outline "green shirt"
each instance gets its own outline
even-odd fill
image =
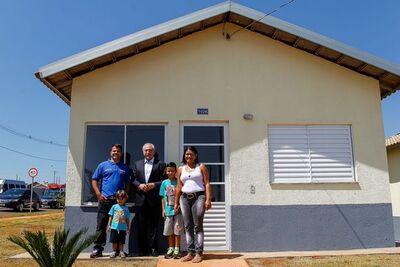
[[[169,179],[167,179],[162,182],[160,189],[159,195],[163,197],[164,205],[164,209],[167,217],[168,216],[173,216],[175,215],[174,210],[175,190],[177,185],[177,181],[176,179],[172,181]]]

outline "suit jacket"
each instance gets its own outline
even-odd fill
[[[154,159],[153,167],[149,178],[148,183],[155,183],[155,188],[147,192],[142,192],[144,191],[139,190],[139,184],[145,184],[144,158],[143,160],[136,161],[133,166],[133,187],[135,191],[135,206],[142,206],[146,202],[150,206],[154,207],[161,206],[161,199],[159,195],[159,191],[161,183],[166,177],[165,172],[164,172],[166,164],[158,159]]]

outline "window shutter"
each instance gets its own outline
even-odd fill
[[[307,130],[305,126],[269,126],[269,152],[271,175],[272,181],[293,183],[300,182],[311,182],[310,177],[310,168],[309,153],[307,135]]]
[[[331,125],[309,126],[303,126],[269,126],[268,131],[269,155],[271,182],[286,183],[329,182],[350,182],[354,181],[354,168],[352,150],[350,126],[335,126]]]
[[[312,180],[314,182],[350,182],[354,181],[353,160],[351,139],[350,126],[308,126],[310,157]]]

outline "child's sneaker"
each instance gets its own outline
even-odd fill
[[[116,258],[117,254],[117,253],[113,251],[110,255],[110,258]]]
[[[124,252],[122,251],[121,250],[119,256],[122,258],[126,258],[126,256]]]
[[[163,257],[167,259],[168,259],[172,258],[174,252],[173,248],[168,248],[168,250],[165,256]]]
[[[173,255],[172,255],[174,259],[179,259],[181,257],[179,249],[176,249],[173,251]]]

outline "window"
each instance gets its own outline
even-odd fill
[[[309,183],[332,182],[351,182],[355,181],[351,136],[351,130],[350,126],[340,125],[306,125],[304,126],[269,126],[268,131],[268,139],[270,171],[271,182],[276,183]]]
[[[212,193],[212,202],[225,202],[225,154],[224,131],[224,126],[210,125],[189,125],[183,125],[183,136],[182,151],[185,146],[194,145],[198,152],[200,162],[205,164],[209,171],[210,181]]]
[[[124,148],[124,157],[123,161],[131,168],[132,164],[136,161],[143,158],[142,148],[143,144],[148,142],[153,143],[156,147],[158,158],[164,161],[165,153],[165,127],[162,125],[88,125],[86,133],[85,166],[84,172],[83,195],[83,203],[93,202],[97,202],[97,200],[92,189],[91,182],[91,178],[95,170],[99,163],[108,159],[109,160],[111,145],[117,143],[121,144]],[[133,196],[130,195],[128,202],[132,202]]]

